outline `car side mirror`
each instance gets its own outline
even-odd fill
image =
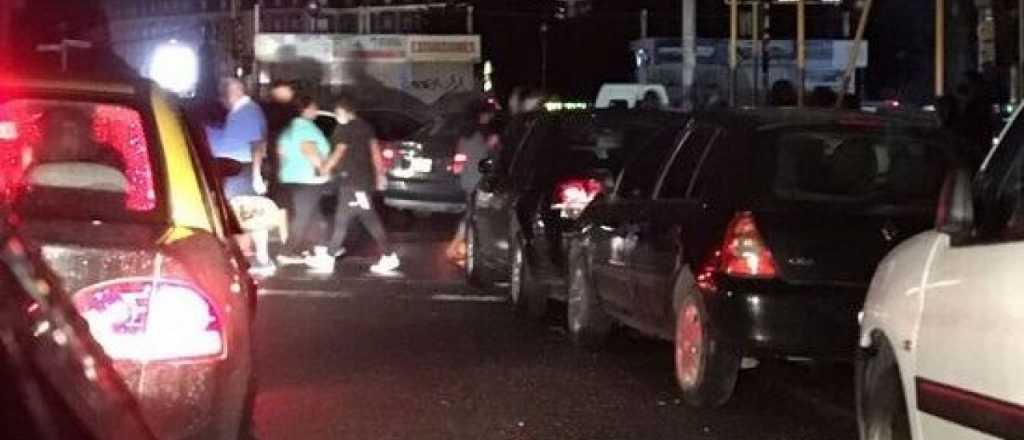
[[[242,172],[244,165],[240,162],[236,160],[228,158],[219,157],[215,159],[215,164],[217,173],[222,179],[237,176]]]
[[[949,234],[955,237],[967,234],[971,231],[974,225],[974,211],[972,191],[972,181],[971,174],[965,169],[959,169],[949,174],[945,181],[938,201],[936,221],[936,229],[941,232]]]
[[[481,174],[492,174],[495,169],[495,162],[493,158],[485,158],[478,163],[478,169]]]

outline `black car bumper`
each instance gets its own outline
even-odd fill
[[[456,181],[402,180],[389,180],[383,195],[385,205],[393,208],[427,212],[460,213],[466,210],[466,194]]]
[[[858,331],[857,313],[862,307],[866,293],[864,289],[804,286],[790,286],[780,283],[735,282],[720,286],[717,292],[706,292],[704,296],[714,333],[725,344],[736,347],[747,353],[822,358],[850,359],[854,357]]]

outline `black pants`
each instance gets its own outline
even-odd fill
[[[320,208],[320,201],[327,191],[326,185],[281,184],[282,191],[287,197],[291,218],[289,222],[289,240],[281,252],[286,255],[296,255],[315,245],[322,245],[325,237],[320,223],[323,219]]]
[[[329,243],[329,250],[333,253],[339,251],[343,247],[351,222],[355,219],[359,220],[374,239],[385,255],[393,252],[389,239],[378,214],[372,204],[372,192],[349,187],[343,186],[338,189],[337,198],[337,205],[333,228],[333,233]],[[366,196],[366,206],[357,206],[356,192],[363,192]]]

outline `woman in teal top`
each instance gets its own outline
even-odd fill
[[[299,99],[301,116],[294,118],[278,139],[278,151],[280,162],[279,176],[281,187],[289,202],[291,214],[289,225],[289,239],[278,258],[280,264],[301,264],[304,260],[302,252],[321,242],[312,232],[316,229],[314,221],[320,216],[319,205],[329,178],[322,171],[323,163],[330,153],[330,146],[328,140],[314,122],[320,108],[311,97],[304,96]]]

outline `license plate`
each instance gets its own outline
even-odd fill
[[[419,173],[430,173],[432,169],[432,160],[423,158],[413,158],[411,161],[411,171]]]

